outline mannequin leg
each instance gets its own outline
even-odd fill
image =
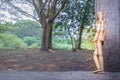
[[[95,65],[97,69],[97,70],[101,68],[100,67],[98,57],[98,52],[97,47],[97,43],[95,43],[95,50],[93,54],[93,58]]]
[[[100,41],[98,41],[98,55],[99,63],[101,71],[104,71],[104,66],[103,59],[102,46],[102,42]]]

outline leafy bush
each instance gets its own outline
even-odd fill
[[[7,23],[5,24],[0,24],[0,33],[2,33],[6,32],[15,28],[15,27],[16,26],[11,23]]]
[[[30,48],[34,48],[35,46],[35,48],[40,47],[41,41],[40,39],[35,37],[31,37],[27,36],[28,37],[24,37],[23,40]]]
[[[59,38],[53,38],[53,48],[58,49],[71,49],[72,47],[71,43],[70,45],[70,40],[69,39]]]
[[[91,28],[89,32],[88,33],[86,28],[83,35],[81,47],[84,49],[94,50],[94,45],[93,41],[95,33],[95,29]]]
[[[11,33],[15,34],[22,39],[23,38],[27,36],[32,37],[40,37],[42,32],[42,27],[41,29],[40,24],[34,21],[26,20],[21,20],[23,21],[19,21],[15,24],[17,28],[15,29],[17,30],[11,30]]]
[[[0,34],[0,38],[1,38],[0,43],[0,45],[1,43],[0,48],[16,48],[17,47],[22,48],[26,48],[27,46],[21,39],[14,34],[8,33],[7,32],[5,33]]]
[[[31,48],[39,48],[40,46],[40,44],[35,42],[35,43],[32,44],[28,47]]]

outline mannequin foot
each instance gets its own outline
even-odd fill
[[[99,72],[97,73],[101,73],[101,74],[105,72],[102,70]]]
[[[98,69],[92,72],[95,73],[99,73],[104,72],[102,70]]]

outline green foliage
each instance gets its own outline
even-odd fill
[[[35,42],[35,43],[32,44],[28,47],[31,48],[40,48],[40,44]]]
[[[69,37],[68,32],[66,28],[66,26],[65,26],[61,23],[57,22],[59,23],[54,24],[53,27],[53,40],[52,45],[53,43],[53,48],[58,49],[71,49],[72,47],[71,41]]]
[[[11,32],[5,32],[7,33],[2,33],[0,36],[0,48],[17,48],[15,47],[24,48],[40,48],[41,42],[40,36],[39,39],[37,35],[37,37],[33,36],[33,37],[28,36],[21,38],[17,37],[17,35],[13,34],[9,33]],[[53,43],[53,48],[58,49],[70,49],[72,48],[72,44],[71,43],[70,38],[66,37],[69,35],[66,33],[65,27],[59,27],[55,29],[59,29],[55,31],[57,32],[55,34],[54,32]],[[82,43],[81,47],[84,49],[88,49],[93,50],[94,48],[93,39],[95,32],[93,31],[96,31],[92,28],[90,29],[84,29],[82,39]],[[62,29],[63,28],[65,29]]]
[[[42,27],[41,29],[40,24],[34,21],[26,20],[21,20],[23,21],[19,21],[15,24],[17,27],[17,29],[15,30],[10,31],[12,32],[12,33],[17,35],[18,37],[23,38],[27,36],[31,37],[35,36],[36,37],[40,37],[42,32]]]
[[[87,26],[87,27],[93,23],[94,15],[94,0],[68,0],[67,4],[62,11],[59,16],[57,16],[53,25],[53,48],[64,49],[71,49],[72,42],[73,42],[74,45],[77,45],[77,40],[79,36],[79,31],[83,26],[83,28]],[[42,29],[39,23],[38,23],[34,21],[26,20],[21,20],[23,21],[19,21],[13,25],[13,24],[8,23],[4,24],[0,24],[0,33],[2,33],[1,35],[0,44],[1,42],[0,47],[10,48],[14,48],[18,46],[22,47],[35,48],[40,47],[41,43],[41,38]],[[33,10],[34,14],[33,17],[29,15],[26,15],[27,13],[28,12],[24,13],[25,12],[15,10],[15,8],[11,6],[7,7],[2,6],[3,8],[2,10],[4,11],[4,7],[9,13],[13,13],[16,17],[16,20],[20,20],[19,19],[21,15],[19,15],[15,14],[19,12],[21,13],[27,17],[37,18],[40,17],[40,13],[38,0],[36,0],[34,6],[36,10],[37,11]],[[82,42],[82,48],[87,49],[93,49],[93,40],[94,32],[90,31],[88,34],[85,28],[85,31],[83,31]],[[3,0],[1,1],[15,3],[20,3],[28,5],[32,4],[33,3],[27,0],[14,0]],[[60,8],[61,5],[63,0],[58,0],[57,2],[56,11]],[[45,15],[48,9],[48,7],[47,7],[44,8]],[[25,10],[21,7],[15,6],[18,7],[18,10]],[[5,33],[3,32],[9,31],[11,33]],[[68,27],[70,31],[69,32],[71,33],[68,33]],[[72,37],[72,41],[71,40],[70,37],[70,36]],[[31,15],[33,14],[31,13],[30,13]],[[32,12],[32,7],[31,10]],[[21,45],[24,44],[23,46]],[[8,5],[7,3],[6,5]],[[9,5],[11,5],[10,3]],[[14,17],[13,19],[15,19]]]
[[[93,28],[92,27],[88,33],[88,30],[90,29],[84,29],[84,33],[83,36],[85,37],[82,38],[82,42],[81,47],[84,49],[94,50],[94,43],[93,42],[95,33],[95,29]]]
[[[63,26],[67,26],[66,27],[68,31],[67,30],[67,34],[63,34],[68,36],[67,37],[71,38],[71,43],[73,46],[73,48],[76,48],[78,45],[78,41],[75,40],[78,40],[79,36],[81,37],[80,33],[80,29],[81,30],[90,26],[91,26],[92,22],[93,24],[94,16],[94,0],[68,0],[67,4],[60,15],[58,17],[59,21],[58,19],[58,23],[62,23]],[[85,36],[82,37],[83,39]]]
[[[34,48],[35,47],[39,47],[41,43],[41,40],[39,38],[33,37],[31,37],[27,36],[29,37],[24,37],[23,40],[27,45]]]
[[[22,20],[24,21],[19,21],[16,23],[15,24],[9,23],[0,24],[0,34],[1,32],[0,37],[0,48],[35,48],[40,47],[41,42],[40,38],[42,30],[42,29],[39,24],[40,23],[38,23],[34,21],[26,20]]]
[[[2,29],[6,30],[4,31],[0,34],[0,48],[18,48],[16,47],[21,48],[40,48],[41,42],[41,36],[42,28],[40,28],[39,24],[33,21],[28,21],[29,20],[25,21],[21,21],[15,24],[5,23],[7,24],[2,24],[0,25]],[[55,23],[57,24],[53,24],[53,41],[52,39],[53,48],[58,49],[71,49],[72,47],[72,45],[70,37],[69,38],[67,27],[69,26],[64,26],[64,25],[60,23]],[[93,38],[95,33],[95,30],[92,28],[88,29],[84,29],[82,39],[82,43],[81,47],[84,49],[89,49],[93,50],[94,48],[93,42]],[[77,42],[75,38],[74,41],[75,41],[74,43],[76,45],[78,44],[76,43],[75,42],[76,42]]]
[[[71,43],[69,39],[61,38],[53,38],[53,48],[58,49],[71,49],[72,47]]]
[[[5,32],[11,30],[15,28],[15,25],[14,25],[10,23],[6,23],[4,24],[0,24],[0,33],[4,33]]]
[[[62,49],[71,49],[72,47],[71,39],[70,38],[66,29],[66,27],[65,27],[60,24],[56,24],[55,26],[54,24],[54,28],[53,32],[54,30],[53,35],[53,48]],[[81,48],[86,49],[93,50],[94,48],[93,40],[95,33],[95,29],[91,28],[86,28],[83,30],[82,41]],[[73,41],[74,47],[77,46],[77,39],[73,38]]]
[[[94,45],[92,41],[87,41],[83,43],[82,43],[81,47],[84,49],[94,50]]]
[[[59,37],[63,38],[68,37],[68,32],[66,28],[66,26],[65,26],[61,23],[56,23],[54,24],[53,25],[53,37]]]
[[[26,48],[27,46],[22,40],[15,35],[10,33],[4,33],[0,34],[0,45],[1,43],[0,48],[14,48],[18,47],[22,48]]]

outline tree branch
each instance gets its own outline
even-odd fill
[[[20,12],[22,12],[20,13],[26,16],[30,17],[37,21],[38,21],[40,20],[36,19],[36,17],[32,15],[27,13],[27,12],[24,11],[20,8],[16,6],[10,2],[10,5],[14,8]]]
[[[56,5],[57,1],[58,0],[53,0],[51,3],[51,5],[48,12],[49,12],[48,16],[49,18],[54,15]]]
[[[32,3],[35,9],[38,16],[39,17],[40,17],[39,8],[36,6],[35,1],[36,0],[32,0]]]
[[[41,9],[45,7],[41,7],[44,5],[43,4],[42,0],[39,0],[39,6],[40,12],[44,9]]]
[[[50,4],[51,0],[49,0],[48,5],[48,11],[46,15],[47,19],[48,18],[50,9]]]
[[[45,7],[40,7],[42,6],[46,3],[43,4],[42,0],[39,0],[39,7],[40,11],[40,15],[39,19],[40,17],[40,22],[43,27],[45,27],[46,23],[46,19],[43,9]]]
[[[64,0],[64,1],[61,7],[58,11],[58,12],[55,13],[49,20],[49,21],[54,20],[57,16],[57,14],[58,16],[60,12],[61,12],[65,5],[68,0]]]
[[[48,1],[49,0],[46,0],[45,3],[44,2],[41,8],[40,12],[43,11],[43,10],[45,6]]]

